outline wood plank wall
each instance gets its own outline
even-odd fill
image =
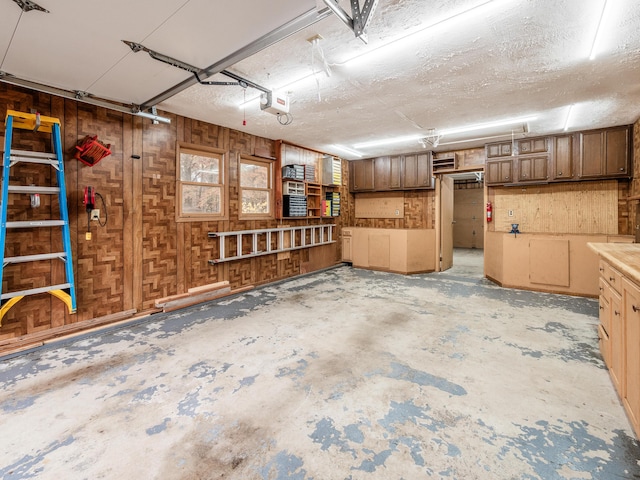
[[[241,154],[275,158],[275,141],[173,114],[161,113],[171,119],[171,124],[154,125],[148,120],[6,84],[0,83],[1,140],[4,141],[4,116],[6,109],[28,112],[35,108],[44,115],[60,118],[63,126],[63,149],[66,157],[65,170],[78,308],[77,314],[69,316],[63,303],[49,295],[27,297],[14,306],[3,319],[0,329],[0,340],[44,331],[48,329],[135,309],[139,312],[152,311],[155,299],[184,292],[189,288],[228,279],[233,288],[270,282],[335,264],[340,258],[340,241],[333,245],[294,251],[279,258],[276,254],[211,266],[207,261],[217,255],[216,244],[207,237],[208,232],[278,227],[277,220],[241,221],[238,217],[238,165]],[[230,189],[230,215],[227,221],[176,223],[175,218],[176,184],[176,141],[180,141],[224,149],[228,154]],[[3,289],[10,285],[12,290],[50,285],[63,280],[64,272],[61,262],[57,261],[11,265],[4,270]],[[60,234],[43,229],[20,230],[7,240],[6,255],[51,251],[60,241]],[[72,158],[74,148],[85,135],[97,135],[100,140],[111,145],[112,154],[91,168]],[[92,185],[106,200],[108,223],[104,228],[91,221],[92,240],[86,240],[87,216],[82,202],[84,185]],[[11,219],[18,220],[52,218],[52,211],[59,212],[43,194],[41,208],[31,209],[29,196],[12,196]],[[50,135],[15,130],[13,148],[51,152]],[[18,164],[28,183],[46,186],[56,182],[50,168],[40,165]],[[346,162],[342,162],[346,182],[341,190],[346,217],[321,221],[327,223],[348,224],[350,211]],[[286,221],[288,225],[303,225],[313,220]],[[104,208],[98,199],[96,206],[104,216]]]
[[[351,194],[352,201],[350,205],[350,210],[349,217],[351,226],[369,228],[423,229],[433,229],[435,220],[435,192],[432,190],[416,190],[414,191],[384,193],[373,193],[368,195],[383,198],[390,195],[395,196],[404,195],[404,218],[393,219],[355,218],[355,202]]]
[[[512,223],[518,223],[520,232],[535,233],[600,234],[618,235],[618,202],[619,194],[617,180],[566,183],[521,187],[493,188],[493,230],[500,232],[510,232]],[[508,210],[513,211],[513,217],[508,216]]]

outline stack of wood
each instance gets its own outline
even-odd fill
[[[232,290],[228,281],[222,281],[188,289],[187,293],[180,294],[157,299],[155,302],[155,308],[161,308],[163,312],[169,312],[200,303],[223,297],[240,293],[253,289],[254,285],[245,286]]]

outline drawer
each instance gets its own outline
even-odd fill
[[[599,317],[600,325],[604,330],[608,335],[611,331],[611,311],[610,296],[607,295],[601,295],[599,298]],[[609,295],[612,294],[606,290],[607,292]]]
[[[621,283],[622,275],[614,268],[608,263],[600,259],[600,263],[599,267],[601,276],[616,292],[621,293]]]
[[[604,362],[609,369],[611,365],[611,343],[609,337],[602,327],[602,325],[599,325],[598,329],[599,345],[600,351],[602,355]]]

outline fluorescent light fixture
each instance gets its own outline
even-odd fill
[[[159,122],[169,124],[171,123],[171,120],[168,118],[142,111],[141,111],[134,113],[134,115],[150,119],[155,122]]]
[[[521,123],[526,123],[537,119],[537,116],[533,115],[528,115],[530,116],[517,117],[491,122],[476,124],[457,128],[447,129],[439,131],[439,135],[452,135],[493,128]]]
[[[397,37],[383,44],[365,52],[359,54],[342,62],[337,65],[352,66],[358,60],[360,60],[373,54],[405,40],[433,28],[460,18],[465,15],[492,3],[497,2],[497,0],[485,0],[471,7],[448,16],[442,19],[406,34]]]
[[[416,142],[426,136],[423,133],[422,135],[412,135],[408,136],[396,137],[365,142],[354,144],[353,147],[357,149],[362,148],[367,148],[394,144],[401,143]]]
[[[565,121],[565,122],[563,130],[566,131],[568,130],[570,123],[571,116],[573,107],[573,104],[569,106]]]
[[[356,156],[356,157],[360,158],[364,156],[364,154],[355,150],[336,144],[334,144],[330,146],[334,149],[350,155]]]
[[[604,1],[597,28],[592,45],[591,51],[590,53],[589,60],[594,60],[596,57],[598,44],[601,38],[602,34],[602,29],[603,21],[607,8],[608,1],[604,0]]]

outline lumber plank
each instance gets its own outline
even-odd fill
[[[171,311],[184,307],[218,298],[229,294],[231,290],[229,286],[224,288],[203,293],[196,295],[192,295],[185,298],[173,300],[164,304],[163,309],[164,312]]]
[[[189,297],[190,293],[181,293],[183,294],[178,294],[161,298],[155,300],[154,304],[156,308],[162,308],[166,303],[181,299],[188,297]]]
[[[229,281],[223,281],[215,283],[200,286],[191,288],[188,289],[188,294],[193,295],[208,292],[213,290],[217,290],[230,286]]]

